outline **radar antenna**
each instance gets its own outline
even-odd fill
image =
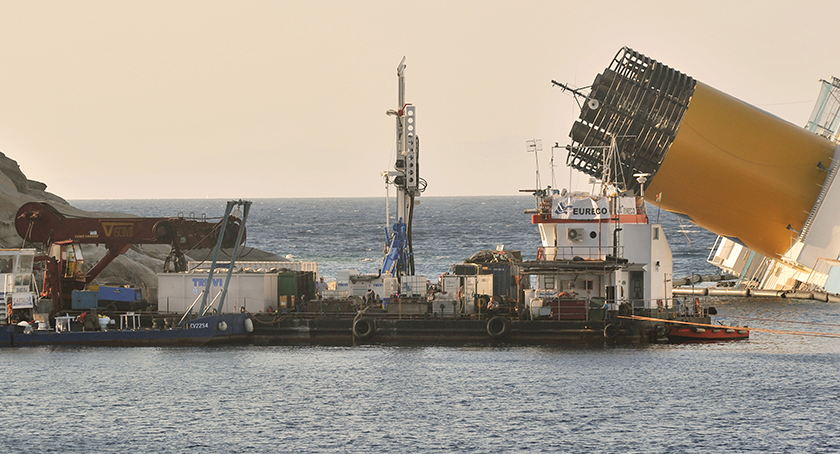
[[[542,144],[541,139],[531,139],[526,141],[526,152],[532,152],[535,154],[536,172],[536,188],[542,188],[540,180],[538,152],[542,151]]]

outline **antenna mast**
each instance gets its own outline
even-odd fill
[[[536,172],[536,189],[541,189],[542,188],[540,180],[538,152],[542,151],[542,146],[541,139],[531,139],[526,141],[526,152],[532,152],[535,154]]]

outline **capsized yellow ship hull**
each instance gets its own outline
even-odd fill
[[[777,257],[786,251],[802,227],[819,194],[826,172],[819,166],[830,167],[835,145],[826,139],[771,115],[708,86],[698,82],[683,121],[667,155],[647,189],[646,199],[653,204],[660,194],[661,206],[668,210],[689,215],[698,225],[724,236],[738,238],[751,249],[769,257]]]
[[[645,191],[646,200],[670,211],[687,215],[699,225],[720,235],[737,238],[752,250],[768,257],[779,257],[791,246],[817,199],[836,148],[832,142],[728,95],[624,47],[611,65],[593,84],[591,96],[598,100],[597,109],[584,108],[570,135],[573,140],[568,159],[570,165],[600,179],[602,171],[594,159],[604,138],[614,134],[621,152],[625,182],[634,190],[634,174],[645,173],[650,175]]]

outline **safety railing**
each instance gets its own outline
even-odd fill
[[[624,247],[600,246],[558,246],[556,247],[544,247],[538,248],[537,255],[537,260],[571,260],[577,257],[593,260],[603,260],[610,256],[616,256],[621,257],[624,253]]]

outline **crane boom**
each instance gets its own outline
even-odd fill
[[[27,242],[44,244],[50,253],[35,260],[47,262],[45,273],[44,297],[53,299],[53,312],[67,308],[73,290],[79,290],[92,281],[117,257],[127,251],[135,244],[168,244],[173,247],[165,267],[173,258],[175,271],[185,271],[186,262],[182,251],[197,248],[213,249],[218,243],[224,248],[233,248],[237,243],[237,238],[241,238],[240,244],[245,241],[244,227],[237,217],[229,215],[223,229],[223,221],[213,222],[180,217],[163,218],[147,217],[132,217],[106,218],[73,216],[63,213],[52,205],[42,202],[31,202],[19,207],[15,219],[15,227],[18,234]],[[82,269],[79,244],[91,244],[104,245],[108,252],[96,264],[85,273]],[[218,232],[223,232],[221,240]]]
[[[217,240],[213,233],[218,230],[219,224],[205,221],[180,217],[171,218],[137,217],[104,218],[88,217],[71,217],[62,213],[52,205],[42,202],[30,202],[20,207],[15,218],[15,226],[18,234],[26,241],[48,244],[69,240],[75,243],[90,244],[103,244],[110,249],[112,245],[135,244],[175,244],[181,249],[204,248],[213,248]],[[222,248],[234,247],[240,221],[231,215]],[[236,227],[230,229],[231,224]]]

